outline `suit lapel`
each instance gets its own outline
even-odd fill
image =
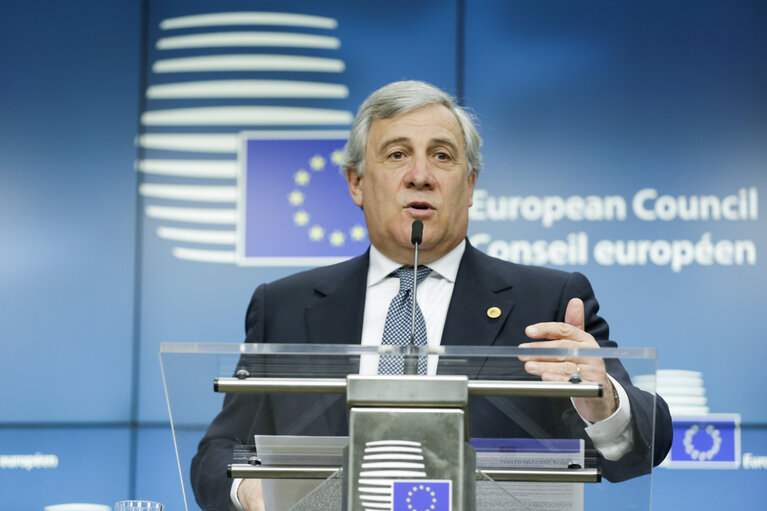
[[[514,307],[514,302],[509,297],[512,286],[512,277],[497,266],[493,259],[478,251],[467,242],[466,249],[462,258],[446,319],[441,345],[469,345],[488,346],[494,344],[502,328],[507,321]],[[347,262],[328,268],[328,272],[315,286],[316,301],[306,307],[307,336],[310,343],[359,344],[362,332],[369,258],[367,253]],[[500,310],[500,316],[492,318],[487,311],[494,307]]]
[[[493,345],[514,307],[514,303],[509,297],[512,286],[511,277],[507,272],[502,272],[492,259],[471,246],[467,241],[466,249],[461,261],[448,311],[441,343],[443,345],[473,345],[486,346]]]
[[[309,341],[317,343],[346,344],[359,344],[361,338],[367,281],[369,258],[367,253],[351,260],[328,269],[328,273],[315,284],[316,301],[306,308],[306,321]]]

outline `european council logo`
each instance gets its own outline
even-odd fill
[[[451,481],[447,480],[416,480],[412,481],[394,481],[392,484],[392,511],[450,511],[451,507]]]
[[[138,191],[144,201],[149,230],[170,246],[173,257],[189,261],[254,266],[310,266],[327,264],[361,254],[368,247],[361,211],[352,203],[338,165],[352,119],[347,85],[342,82],[345,69],[339,38],[334,35],[338,25],[336,19],[312,14],[255,11],[201,13],[149,20],[150,52],[145,110],[141,116],[141,132],[136,140],[140,150],[136,167],[142,175]],[[180,10],[188,10],[187,4],[175,2]]]

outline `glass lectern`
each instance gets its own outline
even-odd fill
[[[216,344],[164,343],[159,351],[186,510],[200,510],[192,489],[189,469],[202,439],[207,447],[215,443],[225,458],[224,464],[200,466],[227,488],[235,478],[261,480],[266,510],[479,510],[516,509],[529,511],[649,510],[651,505],[652,443],[635,447],[648,455],[631,455],[607,464],[583,431],[584,423],[571,406],[572,398],[600,396],[601,385],[581,380],[576,374],[566,382],[543,382],[525,372],[518,356],[529,355],[602,360],[610,368],[619,361],[631,375],[652,379],[656,370],[656,352],[651,349],[524,349],[504,347],[446,347],[430,348],[385,347],[390,356],[427,357],[427,375],[377,376],[379,347],[319,344]],[[237,425],[227,439],[204,437],[213,422],[218,436],[232,419]],[[646,418],[652,431],[654,418]],[[645,395],[652,404],[655,395]]]

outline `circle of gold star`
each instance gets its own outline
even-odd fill
[[[357,224],[350,229],[349,234],[352,240],[356,241],[360,241],[364,239],[366,232],[365,228],[361,225]]]
[[[303,193],[298,190],[293,190],[289,195],[288,199],[291,205],[295,206],[299,206],[303,203],[305,198]]]
[[[312,241],[321,241],[324,237],[325,232],[323,228],[318,225],[313,225],[309,230],[309,236]]]
[[[336,229],[328,234],[323,226],[316,224],[309,226],[311,219],[309,212],[302,208],[297,210],[293,215],[293,223],[298,227],[307,228],[308,238],[314,242],[320,242],[326,239],[330,245],[337,248],[345,245],[348,240],[359,242],[365,239],[367,232],[363,225],[356,224],[346,231]],[[308,187],[312,177],[312,173],[302,168],[293,174],[293,181],[296,186],[303,188]],[[328,160],[320,154],[316,154],[308,159],[308,168],[315,172],[322,171],[327,167]],[[303,190],[296,188],[288,194],[288,201],[294,207],[299,208],[303,206],[306,200],[306,196]],[[330,163],[340,167],[345,154],[343,149],[335,149],[329,156]]]
[[[326,163],[325,158],[320,155],[315,155],[310,159],[309,164],[313,171],[317,171],[324,170]]]
[[[344,233],[340,231],[336,230],[331,233],[329,237],[329,241],[332,246],[339,247],[343,245],[345,241],[346,237]]]
[[[309,182],[311,177],[309,172],[302,169],[294,174],[294,181],[296,185],[301,186],[306,186]]]
[[[293,216],[294,223],[298,226],[303,226],[307,225],[310,219],[310,215],[304,210],[298,210]]]
[[[339,149],[334,151],[333,151],[331,155],[331,162],[339,167],[343,161],[344,155],[344,150]]]
[[[427,508],[421,508],[425,511],[428,509],[435,509],[435,505],[437,501],[436,496],[436,492],[432,491],[430,487],[424,487],[424,485],[417,486],[413,486],[411,491],[408,492],[406,500],[408,504],[408,509],[414,511],[420,511],[412,506],[411,499],[414,493],[421,491],[425,491],[432,497],[431,500],[432,504]]]

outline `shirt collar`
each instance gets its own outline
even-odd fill
[[[466,244],[465,238],[452,250],[440,258],[428,264],[432,271],[430,276],[441,277],[454,284]],[[393,271],[403,265],[390,259],[381,253],[376,247],[371,245],[369,259],[369,266],[367,282],[367,287],[371,287],[379,283],[389,276]]]

